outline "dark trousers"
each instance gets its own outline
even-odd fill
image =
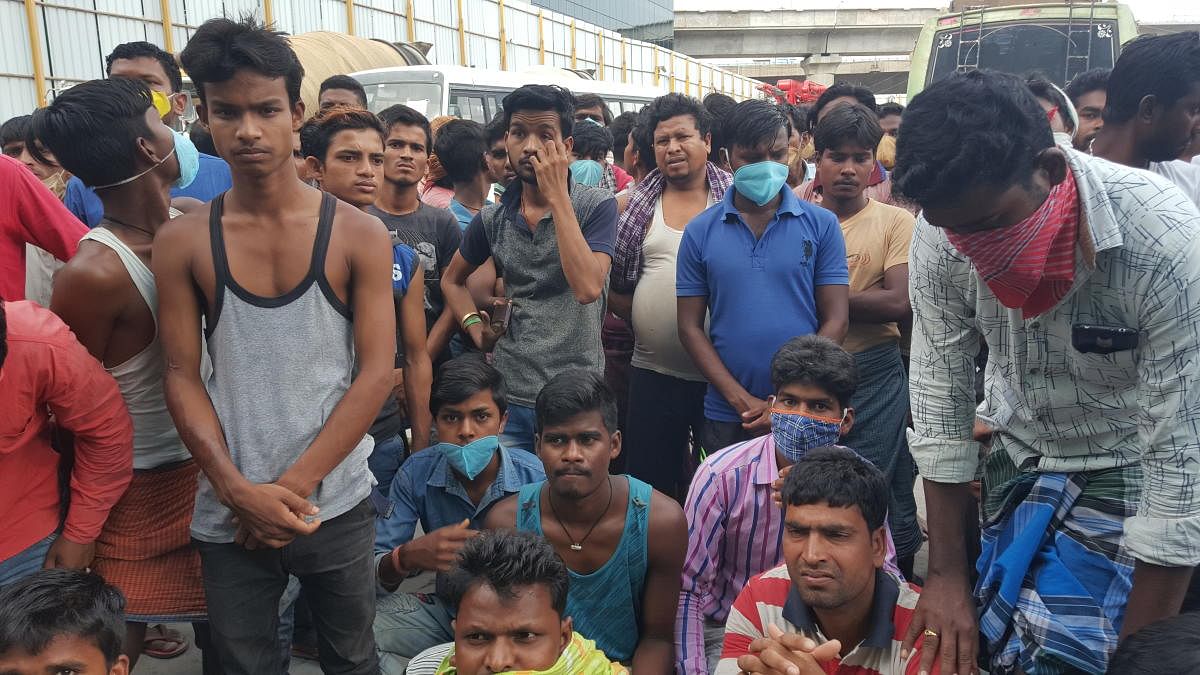
[[[346,513],[321,524],[314,534],[300,537],[281,549],[248,550],[238,545],[194,542],[200,552],[212,641],[228,675],[274,675],[283,671],[278,641],[279,602],[291,574],[299,578],[308,601],[317,633],[320,665],[325,674],[375,675],[379,669],[372,627],[375,614],[375,591],[373,562],[374,512],[366,499]]]
[[[697,447],[704,420],[703,404],[707,383],[693,382],[633,366],[631,370],[629,393],[629,408],[624,446],[627,472],[662,492],[682,501],[685,496],[693,473],[699,461],[698,452],[692,452],[693,444]]]
[[[728,446],[752,439],[754,435],[744,429],[741,422],[728,422],[712,420],[705,418],[700,439],[702,447],[706,455],[710,455]]]

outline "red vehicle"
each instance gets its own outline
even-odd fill
[[[775,85],[767,84],[760,85],[759,89],[774,98],[779,103],[785,103],[795,105],[814,103],[827,87],[808,80],[800,81],[789,79],[780,79]]]

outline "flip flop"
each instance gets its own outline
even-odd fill
[[[186,638],[178,631],[168,628],[161,624],[155,624],[147,627],[146,636],[143,643],[143,654],[158,659],[170,659],[180,656],[188,650],[189,644]]]

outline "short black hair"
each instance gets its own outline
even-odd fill
[[[433,383],[430,396],[430,409],[435,417],[440,409],[447,404],[457,404],[484,390],[490,390],[494,402],[502,416],[507,410],[507,389],[502,375],[481,354],[467,353],[446,362],[441,366]]]
[[[1069,133],[1074,133],[1076,125],[1070,111],[1071,105],[1065,93],[1060,90],[1057,86],[1044,75],[1040,73],[1032,73],[1026,76],[1026,83],[1036,98],[1044,100],[1056,107],[1061,118]]]
[[[457,560],[444,575],[439,586],[439,593],[448,604],[457,610],[466,594],[478,585],[485,584],[503,599],[513,599],[521,589],[541,585],[547,589],[555,612],[561,617],[565,614],[570,576],[565,564],[545,538],[533,533],[504,529],[482,530],[478,535],[468,540],[460,551]]]
[[[796,383],[818,387],[835,397],[843,408],[849,406],[858,384],[858,371],[855,358],[833,341],[817,335],[806,335],[791,338],[776,352],[771,361],[771,382],[776,391],[787,385]]]
[[[792,128],[794,132],[801,134],[811,131],[811,127],[808,120],[808,113],[799,106],[790,104],[781,104],[784,110],[792,124]]]
[[[55,639],[61,636],[72,636],[93,642],[104,656],[110,669],[121,654],[126,630],[123,616],[125,601],[121,592],[95,573],[64,569],[45,569],[0,588],[0,655],[19,650],[32,654],[39,654]]]
[[[604,163],[607,158],[608,153],[612,150],[614,141],[611,131],[607,128],[590,122],[575,123],[572,135],[573,142],[572,151],[583,159],[589,159]]]
[[[725,147],[731,150],[735,146],[746,148],[756,148],[774,141],[781,128],[786,129],[786,135],[790,136],[793,125],[781,106],[756,99],[749,99],[736,104],[725,117],[722,123],[722,136]]]
[[[502,114],[497,114],[484,128],[485,140],[489,149],[498,142],[503,140],[507,132],[507,127],[504,121]]]
[[[575,110],[597,107],[601,108],[605,126],[611,125],[614,118],[608,105],[603,98],[598,95],[591,93],[581,93],[575,96]]]
[[[618,428],[617,404],[613,393],[601,376],[589,370],[572,369],[563,372],[552,378],[540,391],[535,401],[536,431],[540,435],[547,425],[561,424],[581,414],[595,411],[600,413],[605,427],[609,433],[615,433]]]
[[[484,155],[491,147],[486,143],[483,125],[471,120],[455,119],[443,125],[439,130],[434,145],[434,151],[452,184],[469,182],[485,171],[485,160]]]
[[[1013,75],[987,70],[974,70],[963,73],[954,73],[934,83],[914,98],[904,113],[903,132],[898,138],[893,183],[896,192],[923,207],[952,203],[970,188],[980,186],[1004,189],[1018,182],[1026,186],[1031,179],[1039,153],[1055,144],[1045,113],[1023,80]]]
[[[138,171],[135,159],[137,139],[152,136],[145,118],[147,110],[153,106],[151,91],[141,80],[111,78],[106,80],[94,80],[76,85],[62,92],[47,106],[34,112],[29,127],[29,136],[36,139],[53,154],[58,163],[89,186],[106,185],[132,176]],[[36,146],[29,151],[39,157]]]
[[[118,45],[106,57],[106,75],[111,75],[113,62],[119,60],[128,60],[140,58],[153,58],[159,62],[171,86],[172,93],[177,93],[183,91],[183,82],[180,67],[174,55],[149,42],[143,41],[135,41]]]
[[[218,156],[212,136],[208,128],[203,124],[197,122],[192,124],[188,130],[189,138],[196,147],[199,152],[213,156]]]
[[[880,469],[848,448],[828,446],[814,449],[795,463],[785,479],[780,491],[781,500],[786,511],[787,506],[801,506],[824,503],[833,508],[858,507],[870,531],[874,532],[884,525],[887,513],[888,485]]]
[[[874,93],[866,87],[843,82],[833,85],[826,89],[817,99],[810,112],[810,125],[815,125],[818,117],[823,109],[830,103],[836,99],[850,97],[857,99],[859,103],[878,115],[878,106]]]
[[[1189,93],[1193,85],[1200,80],[1200,34],[1195,30],[1159,36],[1140,36],[1125,45],[1108,79],[1106,105],[1103,117],[1105,123],[1125,123],[1137,114],[1141,99],[1153,95],[1160,106],[1169,107]]]
[[[881,119],[890,116],[902,116],[906,107],[896,102],[888,102],[878,106],[878,117]]]
[[[1106,91],[1111,69],[1107,68],[1094,68],[1076,75],[1064,89],[1064,91],[1073,104],[1078,105],[1079,98],[1094,91]]]
[[[720,159],[720,150],[726,147],[723,125],[726,116],[738,103],[730,96],[717,92],[713,92],[704,97],[702,104],[712,117],[713,121],[711,125],[712,140],[709,157],[709,162],[718,163]]]
[[[633,141],[638,154],[638,163],[647,174],[657,168],[657,164],[652,143],[652,134],[647,134],[645,130],[648,123],[647,112],[648,105],[640,111],[631,132]]]
[[[424,130],[426,137],[426,150],[427,154],[433,153],[433,136],[428,118],[423,114],[407,105],[396,104],[382,110],[378,115],[385,127],[385,137],[395,125],[412,126],[419,127]]]
[[[713,122],[713,116],[700,102],[691,97],[676,93],[671,93],[658,97],[645,107],[645,112],[647,124],[646,131],[652,140],[657,125],[674,117],[687,115],[693,117],[696,126],[701,136],[711,133]]]
[[[249,70],[269,78],[284,78],[289,101],[293,106],[301,100],[301,86],[304,76],[304,69],[289,43],[284,33],[268,29],[252,16],[247,16],[238,21],[222,18],[214,18],[203,23],[194,33],[180,55],[180,61],[194,83],[201,101],[206,101],[205,84],[226,82],[242,70]]]
[[[718,92],[712,92],[705,96],[702,101],[703,107],[707,110],[715,117],[723,118],[726,113],[736,105],[736,100],[725,94]]]
[[[355,94],[363,108],[367,108],[367,98],[364,86],[351,76],[340,74],[328,77],[320,84],[318,96],[326,91],[331,89],[346,90],[353,92]]]
[[[617,162],[623,161],[623,156],[629,141],[629,136],[636,124],[637,114],[631,111],[626,111],[614,118],[614,121],[608,127],[613,137],[613,150],[614,156]]]
[[[370,130],[378,133],[382,143],[385,136],[383,125],[375,115],[364,109],[341,105],[337,105],[320,112],[305,123],[299,130],[302,156],[307,157],[314,157],[322,162],[326,162],[330,144],[338,132],[349,130]]]
[[[1121,642],[1109,661],[1107,671],[1108,675],[1157,675],[1161,673],[1200,673],[1200,613],[1188,612],[1151,623]]]
[[[577,107],[575,96],[567,89],[554,85],[544,85],[530,84],[521,87],[508,94],[502,101],[505,129],[510,128],[513,114],[524,111],[553,112],[559,116],[561,134],[564,139],[571,136],[574,123],[574,112]]]
[[[814,145],[816,152],[820,153],[827,149],[834,149],[847,144],[856,145],[874,152],[883,135],[878,116],[874,112],[859,104],[847,106],[838,106],[825,115],[818,124],[814,134]]]
[[[19,115],[4,122],[0,127],[0,147],[15,142],[26,143],[28,132],[32,115]]]

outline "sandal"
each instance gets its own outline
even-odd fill
[[[147,627],[146,635],[143,644],[143,654],[157,659],[170,659],[180,656],[188,650],[189,644],[186,638],[178,631],[169,628],[161,624],[155,624]]]

